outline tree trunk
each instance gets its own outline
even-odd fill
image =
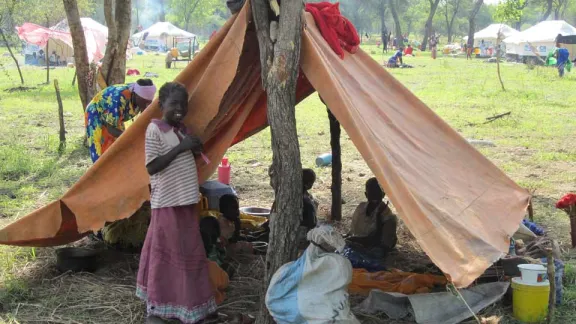
[[[84,30],[80,20],[80,16],[77,4],[77,0],[63,0],[72,39],[74,51],[74,58],[76,69],[76,75],[78,75],[78,88],[83,110],[85,110],[88,104],[93,97],[94,93],[87,77],[90,75],[90,68]]]
[[[165,1],[163,0],[159,0],[160,8],[159,16],[159,20],[160,22],[164,22],[166,20],[165,15]],[[124,0],[119,0],[122,1]],[[130,1],[132,0],[128,0]]]
[[[380,16],[381,26],[381,40],[383,48],[383,52],[387,52],[388,38],[388,30],[385,21],[386,11],[385,0],[380,0],[379,12]]]
[[[458,13],[460,8],[461,0],[456,0],[455,4],[454,5],[454,10],[452,13],[452,17],[450,18],[449,19],[448,2],[446,3],[445,12],[445,16],[447,27],[447,31],[448,43],[451,43],[453,39],[453,27],[455,19]]]
[[[340,138],[341,132],[340,123],[332,113],[328,110],[329,121],[330,125],[332,160],[332,183],[331,190],[332,196],[331,219],[333,221],[342,221],[342,173],[341,150]]]
[[[474,4],[469,16],[469,23],[468,42],[468,46],[473,49],[474,45],[475,23],[475,20],[476,16],[480,10],[484,2],[484,0],[475,0]]]
[[[131,0],[104,0],[104,12],[108,29],[108,42],[101,70],[107,85],[120,84],[125,83],[126,59],[126,53],[128,42],[130,36],[131,16]]]
[[[21,83],[23,86],[24,82],[24,81],[20,66],[19,67],[19,63],[16,57],[12,51],[9,43],[2,29],[0,27],[0,35],[1,35],[4,42],[5,43],[11,57],[15,63],[21,80]]]
[[[552,12],[553,8],[553,0],[547,0],[546,6],[546,10],[543,15],[540,21],[544,21],[548,19]]]
[[[398,46],[402,41],[402,36],[401,23],[400,19],[398,15],[397,6],[397,0],[389,0],[389,4],[395,25],[395,30],[397,42]]]
[[[422,50],[423,50],[427,49],[428,39],[432,33],[432,25],[434,16],[440,1],[441,0],[429,0],[430,4],[430,8],[429,15],[426,22],[424,36],[422,43]]]
[[[282,1],[279,22],[277,41],[274,45],[270,38],[269,20],[270,22],[268,0],[252,0],[254,20],[259,43],[263,85],[267,92],[268,121],[270,126],[273,156],[273,164],[275,180],[276,206],[270,217],[270,231],[269,246],[266,260],[265,289],[268,285],[272,276],[282,265],[295,259],[297,255],[296,238],[302,212],[302,170],[296,124],[295,113],[296,99],[295,95],[299,68],[303,10],[303,1]],[[257,323],[262,324],[274,323],[264,303],[265,291],[261,297],[261,308]]]

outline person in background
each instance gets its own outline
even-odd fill
[[[409,56],[413,56],[413,48],[409,43],[407,47],[404,51],[404,55],[406,56],[411,55]]]
[[[402,55],[403,57],[403,50],[401,47],[400,49],[396,51],[396,53],[391,57],[389,59],[387,63],[387,67],[392,68],[396,68],[401,67],[399,66],[403,64]]]
[[[311,169],[307,168],[302,170],[303,192],[303,196],[304,200],[309,200],[314,207],[316,213],[319,205],[319,203],[318,202],[309,191],[310,190],[311,190],[316,180],[316,175],[314,171]]]
[[[565,68],[566,66],[569,62],[569,54],[570,56],[568,49],[562,47],[561,43],[557,43],[556,48],[557,46],[556,53],[557,63],[557,67],[559,74],[560,77],[563,77],[565,72]]]
[[[188,94],[186,88],[178,83],[170,82],[163,85],[159,92],[159,98],[162,120],[153,119],[146,130],[145,141],[145,161],[152,188],[150,197],[152,212],[150,224],[141,254],[137,280],[136,295],[146,303],[148,322],[153,323],[166,319],[175,319],[185,323],[197,323],[210,317],[217,310],[213,289],[209,277],[209,265],[199,229],[199,188],[195,157],[202,152],[203,146],[200,138],[189,134],[182,123],[188,112]]]
[[[168,51],[166,54],[165,62],[167,70],[168,69],[170,69],[174,58],[171,51]]]
[[[435,60],[437,56],[437,48],[439,37],[434,34],[433,33],[429,40],[429,42],[432,58]]]
[[[466,50],[466,59],[468,60],[472,60],[472,54],[474,49],[473,42],[474,41],[470,41],[467,43]]]
[[[487,49],[487,48],[484,40],[481,40],[480,47],[480,52],[482,57],[488,56],[487,55],[486,51]]]
[[[123,85],[115,85],[107,87],[95,96],[88,105],[85,112],[85,119],[86,131],[91,159],[95,163],[100,157],[115,141],[125,130],[125,122],[133,119],[136,115],[145,110],[154,98],[156,92],[156,88],[152,81],[148,79],[140,79],[135,83]]]
[[[392,212],[387,203],[383,202],[385,195],[376,178],[370,178],[365,185],[366,194],[367,201],[359,204],[356,209],[352,217],[352,222],[351,229],[348,235],[348,241],[354,248],[371,256],[379,258],[385,258],[390,251],[395,248],[397,241],[397,236],[396,232],[398,219],[396,215]]]
[[[233,255],[236,254],[252,254],[254,253],[252,245],[247,241],[246,237],[241,235],[241,224],[238,198],[235,195],[227,194],[220,197],[219,202],[219,210],[222,215],[219,219],[222,245],[226,248],[226,252]]]
[[[225,291],[229,284],[230,276],[224,269],[225,264],[223,258],[218,255],[219,253],[218,242],[220,235],[219,221],[214,217],[208,216],[200,219],[200,231],[206,254],[208,258],[209,268],[209,275],[215,297],[216,304],[220,305],[225,300],[226,296]]]

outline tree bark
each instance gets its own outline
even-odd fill
[[[276,207],[270,217],[270,233],[269,246],[266,260],[265,289],[268,285],[272,276],[282,265],[295,259],[297,255],[296,238],[302,212],[302,170],[296,124],[295,113],[296,96],[295,96],[299,67],[303,12],[303,1],[282,1],[280,15],[277,40],[275,44],[271,42],[269,24],[270,18],[268,0],[252,0],[252,9],[259,43],[263,85],[267,92],[268,120],[271,131],[273,158],[273,166],[275,179]],[[261,308],[257,323],[262,324],[274,323],[264,303],[265,293],[262,293]]]
[[[108,42],[101,70],[108,86],[115,84],[121,84],[125,82],[126,60],[126,51],[130,35],[131,17],[131,0],[104,0],[104,11],[106,22],[108,29]]]
[[[90,73],[90,68],[84,30],[80,18],[77,2],[77,0],[63,0],[72,39],[74,51],[74,57],[76,69],[76,75],[78,75],[78,88],[83,110],[85,110],[93,95],[92,88],[87,77]]]
[[[475,20],[476,16],[480,10],[484,2],[484,0],[475,0],[473,7],[469,15],[469,25],[468,40],[468,44],[469,48],[473,48],[474,46],[475,23]]]
[[[341,149],[340,138],[341,132],[340,123],[332,113],[328,110],[329,121],[330,125],[332,160],[332,183],[331,190],[332,196],[331,219],[333,221],[342,221],[342,172]]]
[[[430,6],[429,16],[428,17],[426,22],[425,27],[424,37],[422,43],[422,49],[424,50],[427,48],[428,40],[431,34],[432,28],[433,19],[435,15],[438,6],[440,2],[440,0],[429,0]]]
[[[398,45],[402,43],[403,37],[402,38],[401,22],[398,14],[397,5],[397,0],[389,0],[389,4],[395,25],[395,30],[397,42]]]
[[[21,83],[23,86],[24,82],[24,81],[20,66],[18,61],[11,49],[11,47],[1,27],[0,30],[0,35],[1,35],[3,40],[6,45],[8,50],[11,57],[15,63],[21,80]]]

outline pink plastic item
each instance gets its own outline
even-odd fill
[[[202,158],[206,164],[207,165],[209,165],[211,161],[209,159],[204,153],[201,153],[201,156]]]
[[[228,185],[230,184],[231,176],[231,167],[229,163],[228,158],[224,157],[221,162],[221,163],[218,167],[218,181],[224,184]]]

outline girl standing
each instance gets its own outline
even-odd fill
[[[188,112],[188,93],[183,85],[172,82],[162,85],[159,94],[159,101],[163,116],[162,120],[153,120],[147,128],[145,145],[146,157],[146,167],[151,178],[151,202],[152,212],[151,221],[142,251],[137,281],[137,296],[146,302],[149,321],[158,321],[158,318],[179,320],[184,323],[197,323],[216,311],[216,305],[212,288],[209,278],[209,268],[199,229],[199,210],[197,204],[199,200],[199,187],[194,156],[202,152],[202,143],[198,137],[188,135],[182,121]]]

